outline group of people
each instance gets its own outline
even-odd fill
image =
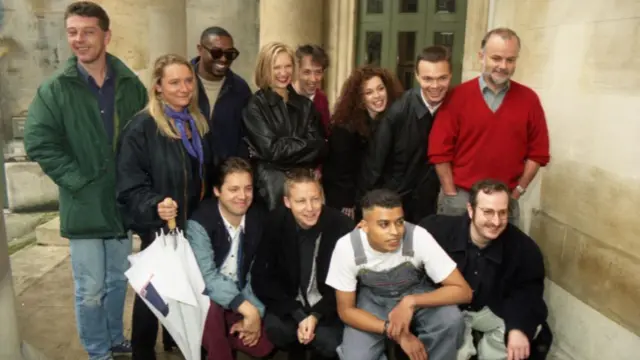
[[[392,356],[414,359],[510,359],[543,358],[551,340],[546,322],[547,310],[543,298],[545,272],[541,252],[533,240],[518,229],[518,201],[538,172],[549,160],[548,130],[540,100],[531,89],[512,80],[521,43],[514,31],[500,27],[485,34],[479,53],[483,74],[451,89],[451,55],[446,47],[430,46],[420,52],[415,63],[416,88],[404,90],[392,72],[370,64],[354,69],[344,84],[332,114],[321,84],[330,60],[320,45],[302,45],[295,50],[277,41],[261,47],[254,75],[256,93],[229,67],[240,54],[227,30],[213,26],[203,31],[197,46],[198,56],[190,61],[178,55],[167,54],[155,60],[147,86],[118,58],[106,51],[111,35],[108,13],[96,3],[81,1],[70,4],[65,13],[67,39],[74,54],[63,68],[40,86],[29,108],[24,140],[27,153],[60,188],[60,235],[69,239],[75,292],[76,319],[80,339],[91,360],[111,360],[117,354],[130,354],[137,360],[154,360],[159,321],[138,295],[134,302],[131,342],[124,337],[122,321],[133,232],[140,237],[142,250],[152,243],[157,232],[173,219],[191,244],[211,301],[202,343],[209,359],[232,360],[238,350],[265,359],[282,349],[293,359],[303,359],[307,351],[313,359],[377,360]],[[166,330],[162,336],[166,352],[176,347]]]

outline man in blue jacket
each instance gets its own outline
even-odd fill
[[[243,141],[242,118],[242,111],[246,105],[252,93],[246,81],[230,69],[231,64],[239,56],[239,52],[234,46],[233,38],[225,29],[216,26],[205,29],[202,33],[197,48],[199,56],[193,59],[192,63],[197,71],[198,97],[199,106],[201,111],[209,121],[209,125],[212,130],[212,148],[220,159],[225,159],[232,156],[248,157],[248,150]]]
[[[203,345],[209,353],[209,360],[234,360],[233,351],[239,350],[255,357],[267,356],[274,348],[264,334],[261,318],[264,314],[264,306],[255,296],[252,289],[250,271],[262,234],[265,211],[256,205],[252,205],[253,195],[253,182],[251,166],[246,160],[231,156],[220,165],[218,181],[213,189],[217,198],[203,201],[187,223],[186,232],[205,282],[206,290],[211,302],[204,329]]]

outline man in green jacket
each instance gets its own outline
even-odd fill
[[[124,273],[129,267],[127,256],[131,254],[132,246],[116,206],[115,187],[115,147],[119,134],[129,119],[147,104],[146,89],[134,73],[116,57],[105,52],[110,39],[109,17],[103,8],[93,2],[79,1],[68,6],[65,15],[67,39],[74,54],[64,67],[41,85],[29,107],[24,140],[27,153],[59,187],[60,217],[61,236],[70,240],[70,249],[75,291],[75,308],[79,337],[91,360],[112,360],[114,355],[131,352],[130,344],[123,335],[123,313],[127,282]]]

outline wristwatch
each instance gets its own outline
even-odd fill
[[[521,194],[519,195],[524,195],[526,191],[526,188],[522,187],[521,185],[517,185],[515,189]]]
[[[388,336],[387,333],[388,328],[390,323],[389,322],[387,319],[384,323],[383,331],[383,335]]]

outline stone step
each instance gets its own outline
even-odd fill
[[[57,216],[57,212],[31,212],[23,213],[25,212],[18,213],[9,211],[6,208],[4,212],[4,217],[7,239],[9,243],[30,233],[34,232],[36,227],[52,219]]]
[[[55,218],[49,221],[36,227],[36,241],[38,245],[59,246],[68,246],[68,240],[60,236],[60,224],[59,217],[55,217]]]
[[[45,175],[40,166],[34,162],[13,162],[4,164],[5,169],[5,173],[8,203],[7,206],[11,211],[19,212],[39,209],[46,210],[56,210],[58,207],[58,188],[49,177]]]
[[[55,217],[55,218],[47,222],[36,227],[35,231],[36,237],[36,242],[38,245],[59,246],[68,246],[68,239],[64,238],[60,236],[60,222],[59,217]],[[134,234],[132,239],[133,241],[133,251],[135,252],[139,251],[140,247],[140,239],[138,235]]]

